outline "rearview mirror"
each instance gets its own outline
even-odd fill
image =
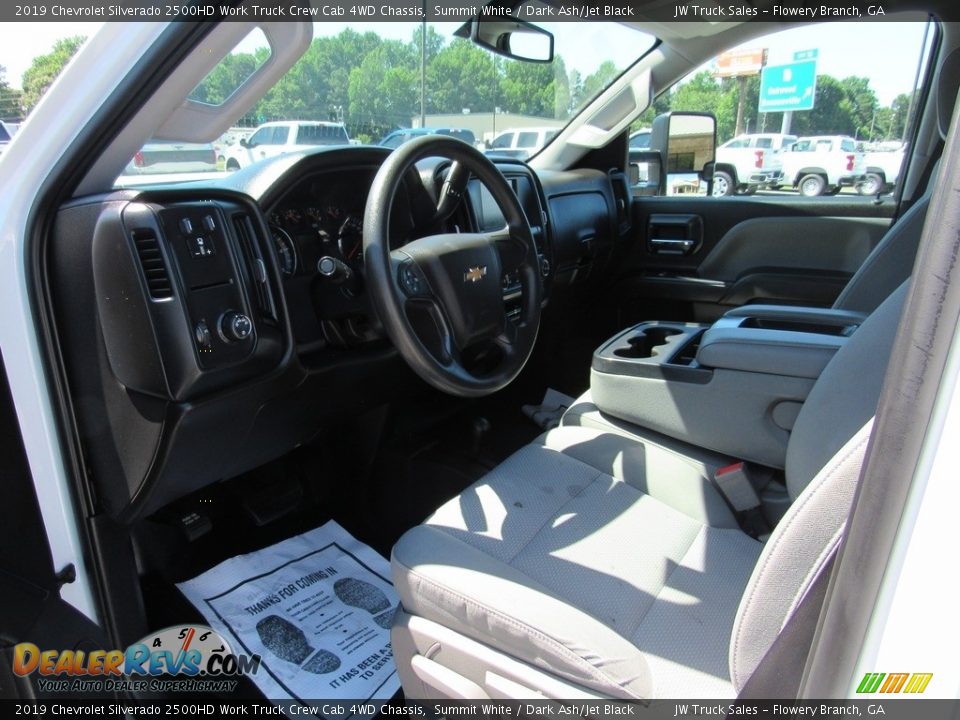
[[[650,143],[652,151],[660,152],[661,164],[665,171],[661,175],[661,194],[669,195],[684,194],[708,194],[712,180],[716,146],[716,120],[712,114],[691,112],[669,112],[656,117],[652,126]]]
[[[470,36],[472,42],[481,47],[497,54],[520,61],[539,63],[550,63],[554,58],[554,38],[551,33],[530,23],[520,20],[476,18],[471,21]]]

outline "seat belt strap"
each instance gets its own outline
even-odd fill
[[[834,546],[825,562],[821,566],[796,609],[787,621],[751,675],[740,689],[736,700],[778,699],[783,700],[797,699],[805,667],[819,621],[838,548]]]

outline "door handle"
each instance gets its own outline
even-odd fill
[[[699,215],[689,214],[651,214],[648,220],[647,231],[647,249],[651,254],[666,255],[689,255],[695,253],[700,247],[703,237],[703,220]]]
[[[695,245],[695,241],[691,239],[674,239],[652,238],[647,242],[651,251],[657,254],[662,254],[685,255],[690,253]]]

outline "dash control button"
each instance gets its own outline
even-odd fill
[[[208,257],[214,255],[216,252],[212,238],[201,236],[197,236],[187,239],[192,257]]]
[[[193,227],[192,223],[190,219],[186,217],[180,219],[179,226],[182,234],[189,236],[193,234]]]
[[[251,336],[253,330],[253,326],[249,317],[241,312],[229,311],[222,316],[220,323],[220,327],[221,335],[229,342],[235,342],[242,341]]]
[[[413,266],[408,264],[401,267],[399,274],[401,285],[408,295],[413,296],[420,295],[424,290],[424,284],[420,277],[418,272]]]
[[[216,228],[216,224],[213,217],[210,215],[206,215],[203,219],[203,225],[207,232],[213,232]]]
[[[209,351],[212,344],[212,335],[208,326],[205,321],[201,321],[196,324],[194,330],[196,343],[201,351]]]

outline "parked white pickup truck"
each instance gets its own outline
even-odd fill
[[[728,141],[717,148],[713,187],[713,196],[725,196],[740,192],[751,194],[761,187],[780,184],[782,174],[782,153],[797,140],[797,136],[774,133],[740,135]]]
[[[263,124],[247,139],[229,147],[226,153],[226,170],[238,170],[263,159],[283,154],[287,152],[323,145],[350,145],[350,140],[343,123],[320,121],[278,121]]]
[[[905,155],[906,147],[903,143],[897,142],[893,143],[882,143],[868,150],[865,155],[866,174],[865,180],[856,186],[857,191],[863,195],[874,195],[892,188],[898,181],[902,168]]]
[[[843,186],[856,186],[865,181],[866,166],[863,152],[857,149],[857,142],[848,136],[828,136],[800,137],[782,157],[782,184],[797,188],[801,195],[809,197],[838,193]]]

